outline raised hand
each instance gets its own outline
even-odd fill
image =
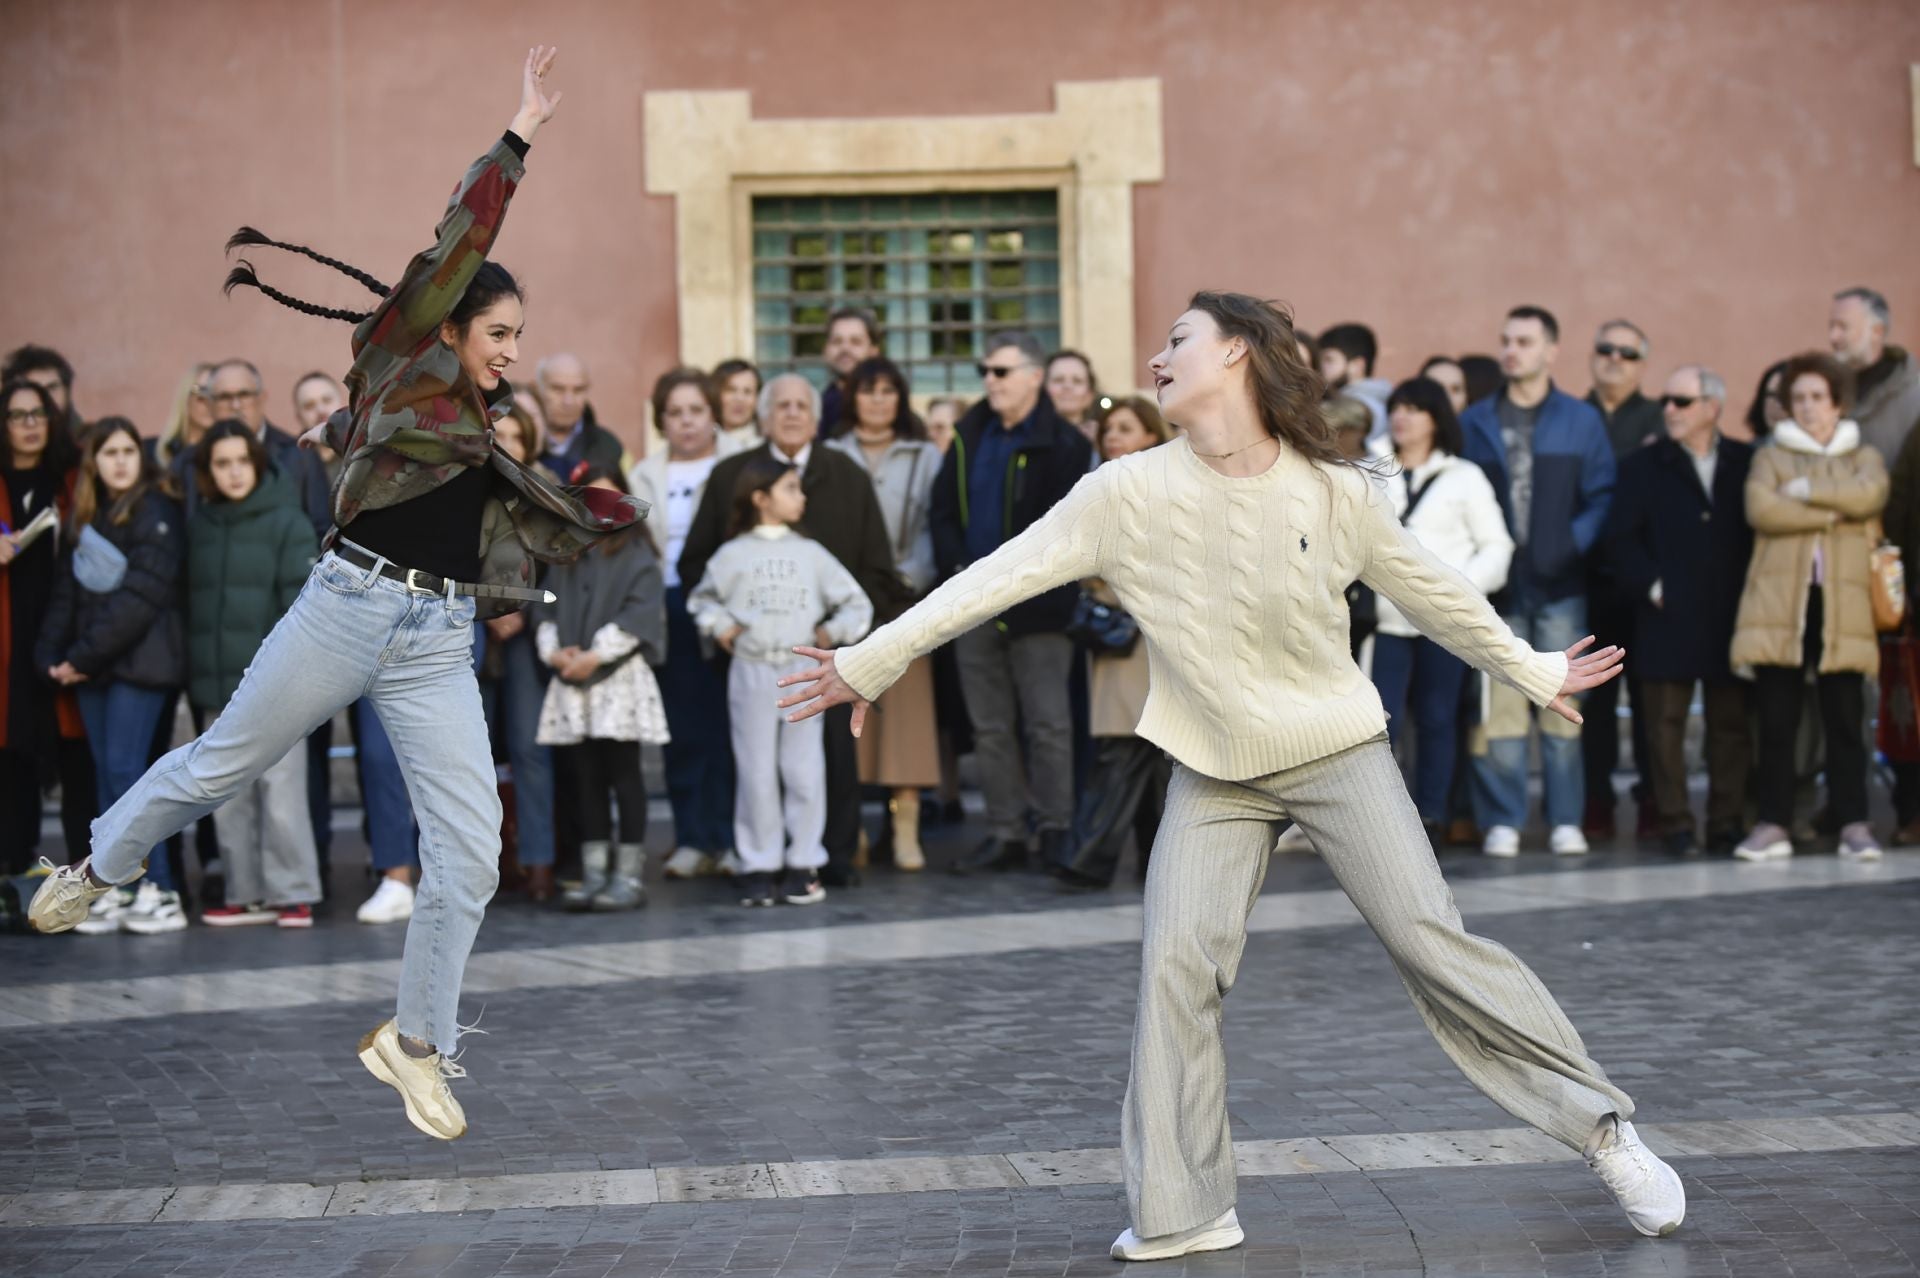
[[[806,685],[777,703],[777,708],[804,707],[787,716],[788,722],[798,722],[822,713],[836,705],[853,704],[851,731],[857,739],[861,734],[870,703],[853,690],[837,672],[834,652],[825,648],[800,646],[793,649],[796,654],[820,662],[817,666],[790,674],[777,681],[780,687]]]
[[[1572,698],[1577,694],[1615,678],[1623,671],[1624,648],[1612,646],[1582,655],[1596,640],[1590,634],[1565,650],[1568,661],[1568,672],[1559,694],[1547,707],[1577,725],[1584,722]]]
[[[537,128],[551,119],[562,97],[560,92],[547,90],[545,78],[552,68],[557,56],[557,48],[542,45],[529,50],[523,68],[521,102],[519,109],[510,127],[522,140],[530,142]]]

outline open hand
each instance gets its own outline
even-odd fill
[[[1547,707],[1577,725],[1585,722],[1572,698],[1579,693],[1609,681],[1621,673],[1625,653],[1623,648],[1612,646],[1582,655],[1596,640],[1590,634],[1565,650],[1568,661],[1568,672],[1559,694]]]
[[[553,68],[558,48],[541,45],[529,51],[524,64],[520,107],[510,128],[524,141],[531,142],[533,134],[539,126],[551,119],[562,97],[559,91],[549,92],[544,79]]]
[[[796,654],[820,662],[817,666],[790,674],[777,681],[780,687],[803,685],[796,692],[777,702],[778,708],[803,707],[786,717],[788,722],[798,722],[822,713],[836,705],[849,704],[853,706],[851,726],[853,736],[860,736],[871,704],[852,689],[837,672],[834,651],[823,648],[801,646],[793,649]]]

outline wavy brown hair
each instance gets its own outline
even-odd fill
[[[1856,379],[1853,370],[1830,354],[1816,350],[1806,352],[1788,359],[1784,364],[1775,397],[1790,419],[1792,415],[1792,386],[1800,377],[1811,374],[1827,382],[1831,399],[1843,417],[1851,412],[1855,403]]]
[[[1188,308],[1208,314],[1224,337],[1239,337],[1248,344],[1253,396],[1259,416],[1270,434],[1307,459],[1335,467],[1351,464],[1338,448],[1319,407],[1325,395],[1325,383],[1316,370],[1302,361],[1291,314],[1284,306],[1240,293],[1202,290],[1191,297]]]
[[[75,485],[69,525],[76,536],[82,528],[97,522],[124,525],[130,521],[133,512],[150,491],[171,496],[171,486],[159,472],[135,425],[125,417],[110,416],[93,423],[83,443],[79,477]],[[135,480],[128,490],[108,504],[103,501],[108,495],[98,473],[96,458],[108,442],[120,435],[126,435],[133,443],[140,463]]]

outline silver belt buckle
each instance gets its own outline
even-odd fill
[[[437,590],[430,589],[416,583],[416,576],[423,577],[432,576],[415,569],[407,569],[403,583],[407,590],[414,593],[429,594],[439,594]]]

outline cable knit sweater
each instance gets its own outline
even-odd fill
[[[1395,603],[1426,635],[1543,706],[1558,694],[1568,671],[1564,654],[1535,652],[1504,625],[1481,592],[1419,545],[1398,523],[1380,481],[1361,469],[1321,467],[1288,449],[1260,476],[1229,479],[1208,468],[1183,439],[1100,466],[1032,527],[958,574],[896,620],[836,654],[839,673],[863,698],[876,699],[916,658],[1038,592],[1085,577],[1103,578],[1138,622],[1147,644],[1151,688],[1138,731],[1187,766],[1218,779],[1243,780],[1310,762],[1368,740],[1385,729],[1380,697],[1350,657],[1344,588],[1358,578]]]

